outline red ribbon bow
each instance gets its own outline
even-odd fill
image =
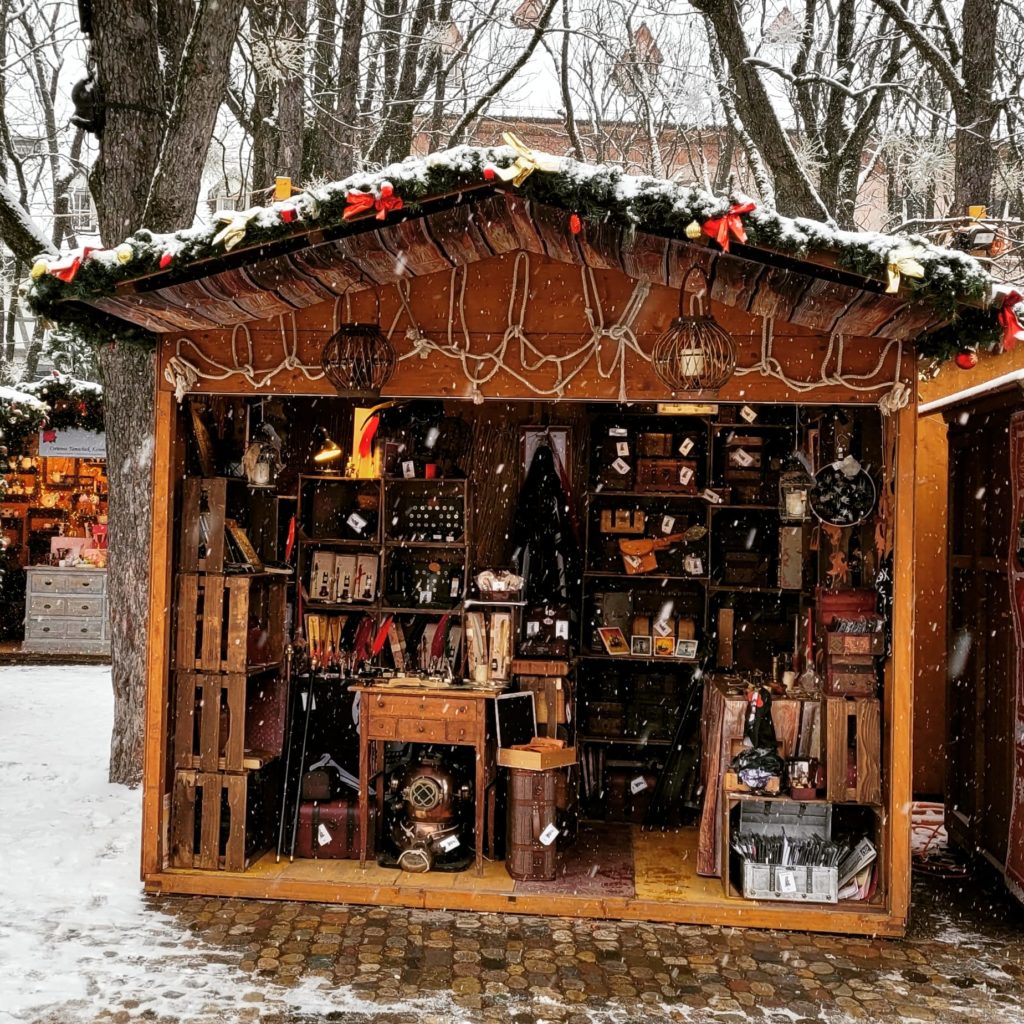
[[[343,213],[343,220],[349,220],[371,209],[377,209],[376,219],[383,220],[389,212],[403,208],[404,203],[401,197],[395,195],[393,186],[389,183],[381,184],[379,197],[370,192],[352,191],[348,193],[347,198],[348,205]]]
[[[86,246],[67,255],[61,259],[50,263],[47,269],[49,273],[66,283],[70,283],[76,275],[82,263],[96,247]]]
[[[718,243],[724,252],[729,252],[730,234],[742,244],[746,243],[747,237],[741,217],[742,214],[749,213],[756,209],[756,205],[752,201],[742,204],[734,203],[727,214],[721,217],[707,220],[702,227],[704,232]]]
[[[1018,341],[1024,341],[1024,328],[1018,319],[1013,307],[1023,299],[1018,291],[1011,291],[1004,296],[1002,306],[998,314],[998,321],[1003,329],[1002,352],[1008,352],[1013,351]]]

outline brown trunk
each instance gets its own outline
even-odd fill
[[[992,197],[992,185],[995,167],[995,149],[992,142],[992,136],[999,113],[992,100],[995,70],[998,8],[995,0],[965,0],[962,13],[963,35],[963,51],[961,75],[965,87],[962,94],[954,99],[957,122],[953,209],[952,214],[964,214],[968,206],[973,204],[990,205]]]
[[[109,554],[108,575],[109,625],[112,641],[112,682],[115,698],[109,774],[111,781],[133,786],[140,784],[143,752],[149,579],[149,551],[151,512],[151,460],[153,448],[153,404],[155,356],[153,352],[124,344],[104,347],[98,355],[104,388],[109,490]]]

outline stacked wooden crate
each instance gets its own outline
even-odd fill
[[[283,674],[286,583],[282,577],[260,572],[228,575],[225,526],[229,480],[225,478],[190,478],[185,481],[179,566],[176,583],[174,746],[174,775],[169,856],[174,867],[243,871],[269,844],[280,794],[277,763],[283,749],[287,700],[286,681]]]

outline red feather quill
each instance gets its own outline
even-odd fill
[[[439,622],[431,643],[430,656],[431,662],[437,661],[443,657],[450,613],[445,613]]]
[[[371,655],[376,656],[381,652],[388,635],[393,620],[393,616],[389,614],[385,619],[377,632],[371,647]]]

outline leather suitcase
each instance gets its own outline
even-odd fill
[[[694,460],[679,459],[640,458],[638,462],[636,488],[637,492],[650,491],[665,491],[689,494],[696,494],[698,489],[697,478],[697,464]]]
[[[296,853],[297,857],[307,859],[357,859],[359,855],[358,799],[354,794],[326,802],[305,802],[300,804]],[[374,810],[371,806],[368,854],[374,855]]]

